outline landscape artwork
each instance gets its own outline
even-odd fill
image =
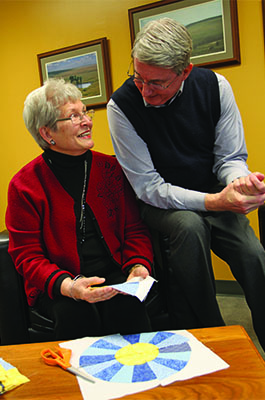
[[[89,53],[72,57],[64,58],[57,61],[50,62],[45,64],[46,74],[48,78],[62,78],[66,81],[71,83],[77,86],[82,93],[82,100],[89,98],[97,97],[102,95],[100,80],[99,69],[97,57],[97,53],[98,52],[94,51]]]

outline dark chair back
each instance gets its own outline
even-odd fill
[[[8,252],[9,235],[7,230],[0,232],[0,339],[2,345],[16,344],[54,340],[53,322],[37,313],[34,309],[28,306],[24,289],[23,278],[18,273]]]
[[[258,212],[259,232],[260,234],[260,241],[264,248],[265,248],[265,205],[263,205],[259,207]]]

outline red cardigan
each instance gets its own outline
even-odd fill
[[[78,275],[80,271],[80,257],[78,251],[76,225],[76,217],[74,211],[74,200],[64,189],[44,160],[41,155],[20,170],[13,178],[10,183],[8,193],[8,204],[6,216],[6,225],[9,232],[9,252],[19,273],[23,275],[26,294],[30,306],[34,305],[38,295],[46,290],[53,299],[52,289],[56,280],[61,274],[68,273],[72,276]],[[135,197],[118,163],[116,158],[92,151],[92,162],[86,200],[96,219],[111,256],[120,265],[122,270],[137,263],[144,265],[151,271],[153,257],[150,234],[140,218]]]

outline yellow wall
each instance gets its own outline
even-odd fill
[[[117,88],[124,80],[130,59],[130,38],[128,18],[128,9],[153,2],[149,0],[40,0],[24,1],[0,0],[0,9],[1,23],[0,27],[1,49],[0,75],[1,89],[0,109],[1,113],[0,164],[0,230],[5,228],[4,217],[7,203],[6,199],[8,183],[13,175],[26,163],[39,154],[40,150],[26,130],[22,118],[23,103],[27,94],[40,85],[37,61],[37,54],[103,37],[108,37],[110,55],[113,89]],[[261,0],[238,0],[239,29],[241,53],[241,65],[214,69],[226,77],[232,85],[243,119],[249,154],[249,166],[251,170],[265,171],[264,151],[265,147],[264,127],[265,123],[265,94],[264,39]],[[109,134],[105,109],[101,109],[96,112],[94,129],[95,149],[112,155],[113,151]],[[230,272],[224,263],[214,257],[215,274],[218,279],[231,279]],[[251,224],[257,233],[257,215],[255,211],[249,215]]]

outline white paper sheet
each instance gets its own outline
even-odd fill
[[[126,395],[135,393],[150,389],[160,385],[164,386],[176,381],[184,380],[218,371],[229,367],[229,365],[199,341],[190,333],[185,330],[179,331],[169,331],[183,336],[188,339],[188,342],[191,348],[191,353],[190,358],[186,366],[181,370],[167,378],[160,380],[156,379],[151,381],[134,383],[116,383],[103,381],[93,377],[95,381],[94,384],[87,382],[81,378],[77,378],[79,383],[80,389],[84,400],[89,400],[93,399],[102,400],[108,400],[118,398]],[[59,344],[61,347],[70,348],[72,351],[72,356],[71,361],[72,365],[78,368],[80,356],[84,353],[85,350],[95,342],[99,340],[99,337],[87,337]]]
[[[154,282],[158,282],[153,278],[154,277],[148,276],[144,279],[140,277],[138,277],[133,278],[130,280],[121,284],[111,285],[109,286],[119,291],[136,297],[142,302],[147,296]]]

